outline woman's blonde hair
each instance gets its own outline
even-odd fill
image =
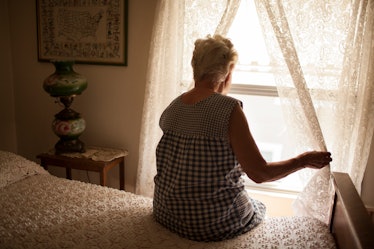
[[[195,47],[192,58],[191,63],[193,70],[194,78],[195,82],[204,80],[208,80],[211,84],[219,83],[223,82],[229,72],[231,67],[237,63],[238,55],[231,41],[228,39],[220,35],[216,35],[212,36],[208,35],[205,39],[199,39],[195,41]]]

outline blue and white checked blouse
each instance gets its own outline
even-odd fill
[[[219,94],[215,94],[193,105],[184,104],[179,97],[174,100],[163,113],[160,120],[160,126],[164,133],[159,143],[156,151],[157,159],[157,174],[155,178],[155,189],[153,205],[155,219],[164,226],[184,237],[198,241],[215,241],[228,239],[248,231],[262,221],[265,214],[265,207],[261,202],[251,199],[245,190],[241,177],[243,172],[234,155],[228,140],[229,119],[233,109],[240,102],[233,98]]]

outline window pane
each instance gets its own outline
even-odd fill
[[[263,66],[245,65],[237,64],[234,70],[234,72],[232,76],[232,82],[236,84],[253,85],[271,86],[275,86],[275,80],[273,74],[272,74],[270,66]]]
[[[241,3],[235,18],[229,31],[228,36],[232,41],[239,55],[238,62],[233,75],[233,82],[240,84],[269,85],[275,87],[275,83],[273,75],[271,71],[270,60],[266,48],[254,3],[252,0],[243,0]]]
[[[236,48],[239,53],[239,64],[248,65],[254,63],[260,65],[269,65],[269,57],[266,48],[262,33],[262,31],[255,6],[254,1],[250,0],[245,0],[241,2],[241,3],[234,20],[232,24],[228,33],[228,37],[232,40]]]
[[[233,95],[233,97],[240,99],[244,103],[243,109],[248,121],[252,133],[255,139],[260,142],[264,144],[282,145],[283,141],[287,140],[287,135],[285,131],[285,125],[279,103],[279,98],[275,97],[254,96],[248,95]],[[281,150],[283,146],[280,146]]]
[[[242,101],[243,103],[243,110],[247,118],[251,132],[262,154],[267,161],[279,161],[295,155],[294,153],[295,144],[291,134],[289,132],[282,115],[282,112],[278,97],[258,96],[251,95],[233,94],[229,94],[229,95]],[[295,191],[301,191],[302,185],[297,174],[292,174],[287,177],[274,182],[258,185],[251,181],[247,182],[258,187],[264,187]]]

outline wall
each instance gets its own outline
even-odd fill
[[[370,209],[373,213],[372,218],[374,224],[374,191],[373,193],[374,187],[374,142],[372,141],[370,153],[370,155],[368,159],[368,164],[365,173],[362,185],[361,196],[365,203]]]
[[[81,138],[86,144],[92,145],[124,148],[129,151],[129,155],[126,159],[126,190],[134,191],[136,171],[138,160],[139,135],[144,95],[146,71],[156,0],[145,0],[139,1],[129,0],[128,33],[128,66],[75,65],[75,70],[88,78],[88,88],[83,94],[75,99],[72,108],[82,114],[86,121],[87,127]],[[17,132],[17,140],[14,136],[7,138],[7,144],[0,144],[2,149],[15,150],[15,140],[18,147],[18,153],[32,160],[36,160],[35,156],[39,153],[51,149],[58,139],[52,132],[50,127],[54,116],[61,108],[42,88],[42,81],[54,71],[53,64],[37,61],[37,39],[36,6],[35,1],[11,0],[1,0],[1,20],[9,18],[10,21],[1,22],[1,31],[7,39],[0,44],[9,57],[0,59],[2,65],[9,65],[5,74],[0,76],[2,82],[6,82],[6,87],[1,93],[0,99],[5,98],[7,103],[0,102],[3,109],[15,109],[15,120],[16,126],[10,127],[2,122],[0,131],[5,134],[11,134]],[[108,181],[110,186],[118,186],[118,172],[110,172]],[[90,179],[95,182],[98,178],[96,173],[92,173]],[[61,170],[52,168],[52,173],[63,174]],[[5,117],[12,121],[14,114],[10,113]],[[86,174],[78,173],[78,177],[86,178]],[[14,99],[10,93],[14,87]],[[10,48],[12,55],[10,59]],[[12,73],[8,72],[13,68]]]
[[[35,1],[11,0],[0,0],[0,54],[0,110],[2,115],[0,125],[0,149],[14,151],[32,160],[36,160],[35,156],[39,153],[50,149],[58,139],[50,130],[53,115],[61,109],[48,94],[42,90],[42,83],[45,78],[54,71],[53,66],[48,63],[37,62],[36,11]],[[88,65],[75,65],[76,71],[86,76],[89,82],[88,89],[74,101],[72,108],[81,113],[87,122],[87,128],[81,139],[88,144],[93,145],[124,148],[129,151],[129,155],[126,159],[126,190],[130,191],[134,190],[138,157],[139,134],[144,95],[148,53],[150,45],[151,33],[157,0],[129,0],[128,61],[128,67]],[[368,205],[374,206],[374,196],[371,191],[374,187],[374,148],[372,151],[363,185],[363,198]],[[109,171],[109,186],[118,187],[118,173]],[[86,172],[72,172],[83,180],[87,180]],[[52,173],[63,176],[65,171],[57,168],[52,168]],[[89,179],[94,182],[98,182],[97,174],[89,173]]]
[[[15,152],[17,151],[16,144],[16,129],[15,122],[14,93],[11,61],[12,63],[10,47],[11,42],[10,39],[10,35],[9,16],[7,11],[8,7],[8,1],[1,0],[0,3],[0,56],[0,111],[1,115],[0,130],[0,149],[5,149],[9,151]]]

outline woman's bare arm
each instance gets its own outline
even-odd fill
[[[306,152],[295,157],[287,160],[276,162],[266,162],[261,154],[251,133],[245,116],[239,104],[234,109],[231,116],[230,121],[229,134],[231,146],[237,159],[245,173],[254,181],[257,183],[272,181],[282,178],[294,172],[306,167],[315,168],[321,168],[327,165],[331,160],[331,154],[328,152],[318,152],[316,151]]]

